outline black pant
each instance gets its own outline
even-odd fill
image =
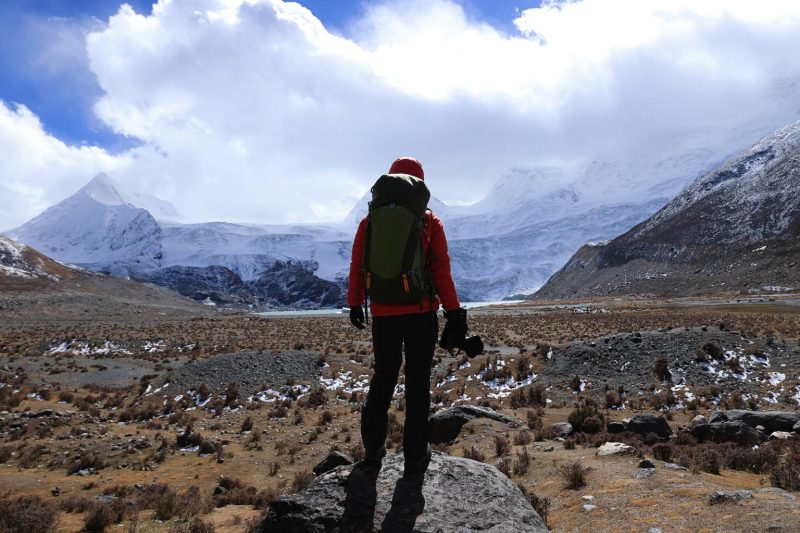
[[[426,453],[428,438],[428,419],[430,407],[430,387],[431,365],[438,333],[438,320],[435,313],[423,313],[373,318],[372,328],[375,359],[375,371],[371,381],[366,403],[362,410],[361,423],[362,440],[365,448],[375,450],[384,445],[387,432],[388,412],[405,350],[405,383],[406,417],[403,436],[403,452],[406,460],[422,459]]]

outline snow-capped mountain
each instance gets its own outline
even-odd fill
[[[749,149],[729,159],[719,167],[694,182],[653,216],[605,245],[581,248],[572,258],[537,294],[537,298],[557,298],[639,293],[688,294],[730,291],[779,291],[800,287],[800,271],[797,266],[800,255],[800,122],[796,122],[765,137]]]
[[[220,304],[313,306],[343,304],[353,236],[359,220],[367,213],[369,192],[339,224],[252,225],[217,222],[185,224],[175,220],[177,211],[164,202],[126,192],[106,175],[100,175],[71,197],[54,206],[10,234],[19,240],[42,250],[59,260],[119,276],[168,286],[198,300]],[[454,276],[462,301],[495,300],[536,291],[582,244],[609,240],[654,214],[685,186],[715,167],[730,153],[724,147],[737,147],[756,130],[737,130],[715,136],[688,132],[649,140],[661,148],[655,160],[641,154],[653,154],[653,146],[643,146],[641,153],[609,154],[583,165],[532,168],[514,167],[501,177],[482,201],[470,206],[450,206],[437,199],[436,180],[428,180],[433,195],[429,206],[445,223]]]
[[[48,209],[30,221],[9,233],[12,238],[38,249],[62,262],[84,265],[94,269],[107,268],[113,264],[132,265],[143,268],[155,268],[160,266],[162,253],[161,244],[162,232],[158,223],[148,210],[134,205],[128,201],[128,197],[112,179],[104,174],[99,174],[72,196]]]

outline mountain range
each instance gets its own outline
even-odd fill
[[[220,222],[185,223],[176,208],[160,199],[128,192],[106,174],[99,174],[78,192],[7,234],[15,240],[35,248],[61,262],[116,276],[170,287],[184,295],[209,304],[247,306],[258,309],[282,307],[309,308],[343,306],[352,240],[356,225],[367,212],[369,192],[341,222],[329,224],[258,225]],[[429,205],[445,223],[455,281],[462,301],[489,301],[533,293],[585,243],[606,241],[629,230],[658,211],[687,185],[719,164],[729,154],[718,144],[703,143],[698,136],[689,133],[660,140],[665,146],[656,160],[644,160],[635,154],[599,159],[575,168],[561,167],[513,168],[500,178],[483,200],[470,206],[450,206],[433,197]],[[727,135],[725,146],[740,143],[754,132],[737,130]],[[636,179],[646,173],[647,180]]]
[[[609,242],[582,247],[535,295],[541,299],[557,299],[630,294],[687,295],[727,292],[787,292],[800,288],[800,124],[796,122],[765,137],[749,149],[729,159],[717,168],[698,179],[651,217]]]

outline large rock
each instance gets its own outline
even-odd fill
[[[700,424],[691,429],[690,433],[701,442],[711,441],[714,442],[732,442],[743,445],[754,445],[761,441],[761,433],[741,420],[729,421],[717,422],[706,424]]]
[[[636,415],[627,423],[626,428],[628,430],[644,436],[650,433],[654,433],[661,438],[668,438],[673,432],[664,416],[657,416],[650,414]]]
[[[793,427],[793,431],[796,433],[800,434],[800,421],[798,421]]]
[[[600,457],[616,455],[637,455],[637,450],[631,446],[620,442],[607,442],[598,448],[596,455]]]
[[[737,410],[731,410],[726,412],[727,420],[734,421],[740,420],[752,427],[760,425],[765,428],[765,433],[772,433],[778,431],[784,431],[788,432],[793,431],[793,427],[800,422],[800,412],[774,411],[759,411]]]
[[[402,478],[403,460],[401,453],[387,456],[380,471],[364,467],[363,463],[339,467],[317,478],[302,493],[278,497],[271,504],[267,515],[258,528],[258,533],[317,533],[372,532],[459,533],[474,531],[497,533],[547,532],[543,522],[517,487],[504,475],[491,465],[434,452],[424,478],[414,482]]]
[[[434,414],[430,419],[429,423],[430,433],[429,442],[434,443],[439,443],[450,442],[457,438],[463,426],[471,420],[478,418],[486,418],[505,423],[513,427],[519,427],[522,423],[511,417],[502,414],[488,408],[466,405],[460,405],[441,410]]]

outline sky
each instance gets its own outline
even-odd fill
[[[645,196],[670,175],[663,168],[664,152],[681,159],[693,147],[708,159],[731,154],[767,131],[799,119],[800,61],[786,51],[800,49],[800,3],[793,0],[478,0],[301,0],[299,4],[274,0],[74,0],[2,0],[0,8],[0,230],[12,229],[78,189],[100,171],[109,174],[130,191],[153,194],[171,202],[191,221],[219,220],[260,223],[329,221],[344,217],[397,155],[413,155],[422,161],[433,194],[446,202],[461,204],[479,201],[511,168],[558,167],[568,182],[587,168],[608,168],[597,196],[633,191]]]

